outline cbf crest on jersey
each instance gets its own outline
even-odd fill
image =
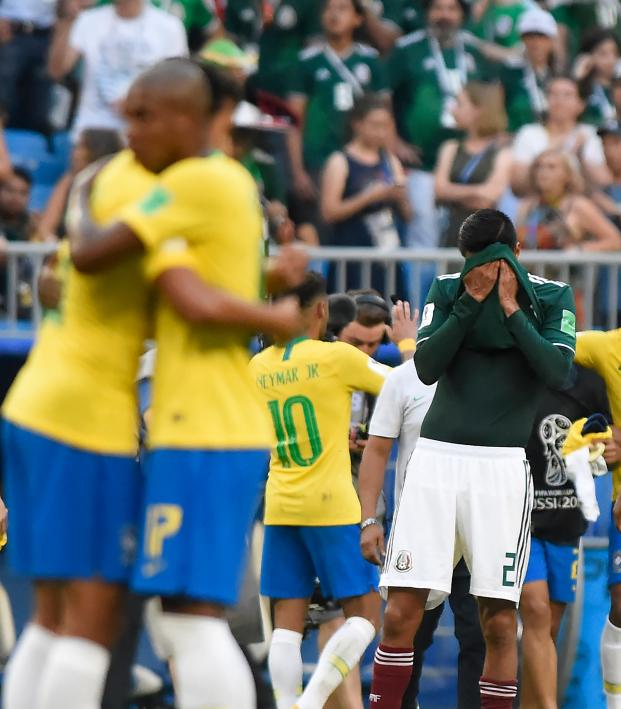
[[[412,569],[412,560],[411,553],[406,550],[401,550],[397,555],[394,565],[396,570],[400,572],[406,572]]]

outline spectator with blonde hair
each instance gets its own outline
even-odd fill
[[[457,127],[465,133],[465,139],[446,141],[441,147],[435,174],[435,184],[436,200],[448,206],[448,221],[442,237],[442,245],[455,247],[461,223],[477,209],[494,207],[508,186],[511,163],[511,154],[503,135],[507,125],[507,118],[501,86],[495,83],[469,82],[458,96],[453,112]]]
[[[555,149],[547,149],[536,158],[529,168],[529,187],[534,196],[523,199],[518,210],[517,225],[518,237],[524,248],[533,249],[581,249],[587,251],[613,251],[621,248],[621,234],[590,198],[584,195],[584,185],[577,161],[571,154]]]

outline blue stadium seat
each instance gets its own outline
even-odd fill
[[[41,134],[35,132],[9,129],[5,131],[5,138],[8,150],[12,160],[13,164],[22,166],[32,172],[36,171],[38,165],[41,160],[48,156],[48,146],[46,138]]]
[[[36,167],[32,172],[34,183],[38,185],[54,185],[66,171],[68,166],[66,161],[60,156],[52,155],[49,154],[41,157]]]
[[[68,161],[72,150],[72,145],[70,133],[67,131],[53,133],[52,140],[52,149],[54,154]]]
[[[34,184],[32,189],[30,203],[30,208],[32,211],[41,212],[45,207],[54,188],[54,185],[50,184]]]

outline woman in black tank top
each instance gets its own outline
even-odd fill
[[[507,125],[507,119],[500,85],[470,81],[458,97],[453,112],[458,128],[465,132],[465,136],[461,141],[449,140],[441,147],[435,174],[436,200],[447,207],[447,222],[441,241],[442,246],[456,247],[460,225],[465,219],[477,209],[494,207],[508,187],[511,162],[511,155],[503,135]]]
[[[333,226],[332,245],[352,247],[375,247],[379,252],[395,250],[401,245],[398,227],[398,218],[408,221],[411,217],[403,170],[397,158],[385,149],[390,135],[392,118],[384,98],[368,94],[358,101],[352,112],[351,125],[353,136],[342,152],[334,153],[327,162],[324,173],[321,196],[322,217]],[[383,293],[389,285],[384,265],[376,264],[371,269],[371,284],[362,282],[364,270],[354,263],[347,265],[345,288],[350,289],[370,286]],[[405,292],[399,268],[392,287],[399,293]],[[330,278],[332,289],[336,286],[333,272]]]

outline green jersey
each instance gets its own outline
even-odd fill
[[[264,3],[253,0],[228,0],[225,18],[225,26],[231,33],[248,42],[259,42],[259,61],[258,72],[252,79],[256,87],[284,98],[289,91],[291,70],[295,64],[299,53],[311,38],[320,34],[320,16],[316,0],[287,0],[275,1],[270,4],[273,10],[273,15],[265,15],[261,9]]]
[[[505,94],[505,102],[508,118],[508,127],[510,132],[515,132],[524,125],[541,121],[547,107],[546,89],[551,73],[550,69],[542,73],[536,72],[526,60],[522,59],[519,63],[508,65],[501,71],[500,78]]]
[[[327,44],[308,48],[301,53],[291,84],[291,94],[305,96],[307,104],[303,138],[304,162],[308,170],[320,170],[329,154],[341,149],[345,143],[347,118],[357,96],[369,91],[380,92],[387,88],[377,51],[363,44],[354,44],[346,55],[337,55]]]
[[[451,47],[440,47],[436,39],[423,29],[399,39],[387,62],[388,83],[393,92],[395,112],[399,133],[404,138],[421,149],[423,170],[433,171],[439,146],[446,140],[456,137],[455,123],[451,110],[458,92],[469,80],[492,78],[495,70],[484,58],[475,45],[479,42],[468,32],[458,32]]]
[[[149,0],[152,5],[175,15],[182,20],[187,30],[202,29],[209,31],[216,28],[219,23],[213,0]],[[112,4],[112,0],[98,0],[97,5],[105,5]]]
[[[421,319],[415,361],[419,377],[424,384],[438,383],[433,402],[422,425],[421,436],[450,443],[489,446],[524,447],[530,436],[540,398],[547,386],[560,389],[567,378],[575,352],[575,306],[571,286],[526,273],[534,294],[534,304],[521,289],[517,298],[521,308],[507,319],[498,307],[498,318],[483,318],[477,330],[477,321],[489,299],[498,297],[496,289],[480,304],[464,291],[460,273],[437,277],[432,285]],[[492,340],[505,341],[502,347],[485,347]]]
[[[599,3],[592,0],[568,0],[550,10],[557,23],[564,25],[568,28],[568,55],[571,61],[578,53],[580,48],[581,41],[585,34],[593,28],[598,27],[612,29],[621,40],[621,26],[619,22],[618,11],[614,3]]]
[[[588,123],[597,127],[616,119],[616,110],[612,98],[612,93],[609,87],[605,87],[597,83],[593,83],[590,94],[587,99],[585,110],[580,119],[581,122]]]
[[[477,37],[504,47],[510,48],[520,44],[521,38],[518,29],[518,20],[527,8],[524,2],[520,1],[509,5],[504,5],[491,2],[488,6],[478,22],[472,24],[470,29]]]
[[[408,34],[423,28],[425,18],[421,3],[414,0],[383,0],[383,3],[378,3],[383,6],[381,14],[384,20],[388,21],[399,27],[403,34]]]

